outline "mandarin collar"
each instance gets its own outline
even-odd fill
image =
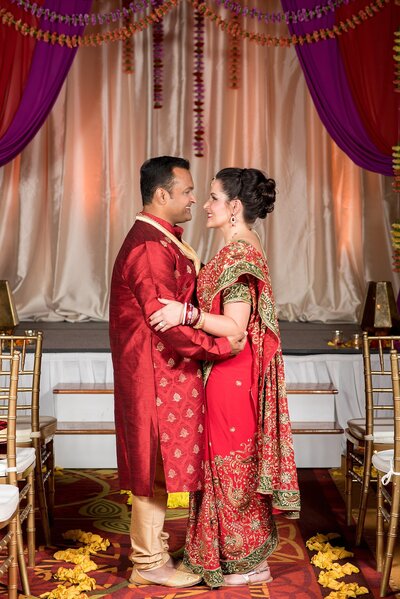
[[[174,235],[180,240],[184,231],[183,228],[182,228],[177,225],[173,225],[167,221],[152,214],[144,211],[142,211],[141,214],[157,222]]]

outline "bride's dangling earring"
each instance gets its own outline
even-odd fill
[[[231,225],[233,227],[237,226],[236,225],[237,220],[235,215],[233,213],[230,219]]]

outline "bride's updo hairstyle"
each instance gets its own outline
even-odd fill
[[[274,208],[274,204],[276,197],[276,185],[274,180],[266,177],[262,171],[252,168],[247,169],[235,168],[224,168],[217,173],[215,178],[221,181],[225,193],[230,201],[237,198],[242,201],[243,209],[243,216],[246,223],[251,224],[255,222],[257,218],[264,219]]]

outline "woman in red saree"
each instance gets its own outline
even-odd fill
[[[181,323],[200,328],[216,336],[232,335],[247,329],[248,339],[244,350],[237,356],[214,364],[204,363],[204,374],[206,397],[206,447],[203,491],[191,494],[188,526],[184,562],[191,570],[202,575],[206,583],[212,587],[272,581],[267,559],[277,546],[278,540],[272,508],[285,513],[287,517],[298,517],[300,502],[285,388],[284,371],[279,332],[267,263],[259,239],[252,226],[257,218],[263,218],[272,211],[275,198],[275,182],[256,169],[227,168],[218,173],[212,183],[210,197],[204,207],[207,213],[207,228],[217,228],[224,234],[225,245],[199,273],[197,291],[199,308],[161,299],[165,306],[151,317],[150,323],[158,330],[164,330]]]

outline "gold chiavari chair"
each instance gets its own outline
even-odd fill
[[[0,539],[0,548],[8,548],[7,556],[0,562],[0,575],[4,575],[8,570],[8,598],[16,599],[18,595],[17,585],[18,581],[18,562],[24,594],[30,595],[21,528],[21,521],[27,517],[28,558],[30,565],[34,565],[35,538],[34,519],[34,486],[33,473],[35,466],[35,448],[20,449],[16,448],[16,414],[20,357],[19,351],[12,354],[1,358],[2,369],[9,374],[3,376],[8,379],[8,384],[0,394],[0,405],[4,411],[2,425],[5,425],[6,445],[2,447],[6,452],[0,458],[0,528],[8,527],[6,534]],[[27,481],[21,489],[18,485],[21,480]]]
[[[18,593],[18,564],[17,541],[17,526],[19,507],[19,489],[13,484],[9,483],[0,485],[0,531],[6,530],[0,540],[0,549],[4,551],[7,547],[7,554],[0,559],[0,576],[8,575],[8,595],[9,599],[17,599]],[[15,454],[15,424],[16,402],[16,393],[18,377],[19,358],[19,354],[16,353],[11,359],[10,370],[11,374],[10,379],[10,386],[8,396],[8,422],[14,421],[14,431],[12,425],[7,427],[7,454]],[[12,468],[9,462],[8,468]]]
[[[390,353],[393,387],[394,409],[394,448],[373,454],[372,462],[378,472],[377,512],[376,545],[377,570],[382,573],[380,588],[380,597],[386,597],[392,565],[394,549],[397,535],[400,503],[400,392],[399,369],[399,356],[397,350],[393,349]],[[387,540],[385,548],[385,520],[387,524]]]
[[[346,441],[346,477],[345,482],[346,516],[347,526],[352,524],[353,482],[361,484],[356,530],[356,545],[360,544],[364,528],[368,497],[371,480],[371,472],[372,458],[374,451],[386,449],[393,447],[394,439],[393,406],[393,395],[392,380],[388,354],[389,350],[394,348],[394,343],[400,340],[400,336],[371,336],[363,332],[363,356],[365,391],[365,418],[349,420],[345,431]],[[387,398],[387,403],[382,403],[382,398]],[[381,416],[386,411],[387,417]]]
[[[39,403],[43,337],[42,332],[26,331],[24,335],[0,335],[0,357],[17,349],[21,355],[18,395],[22,397],[17,406],[17,447],[34,447],[36,451],[36,461],[35,478],[37,499],[44,536],[45,543],[51,546],[51,526],[53,515],[55,487],[54,476],[54,437],[57,426],[57,419],[52,416],[41,415]],[[0,377],[2,372],[0,367]]]

